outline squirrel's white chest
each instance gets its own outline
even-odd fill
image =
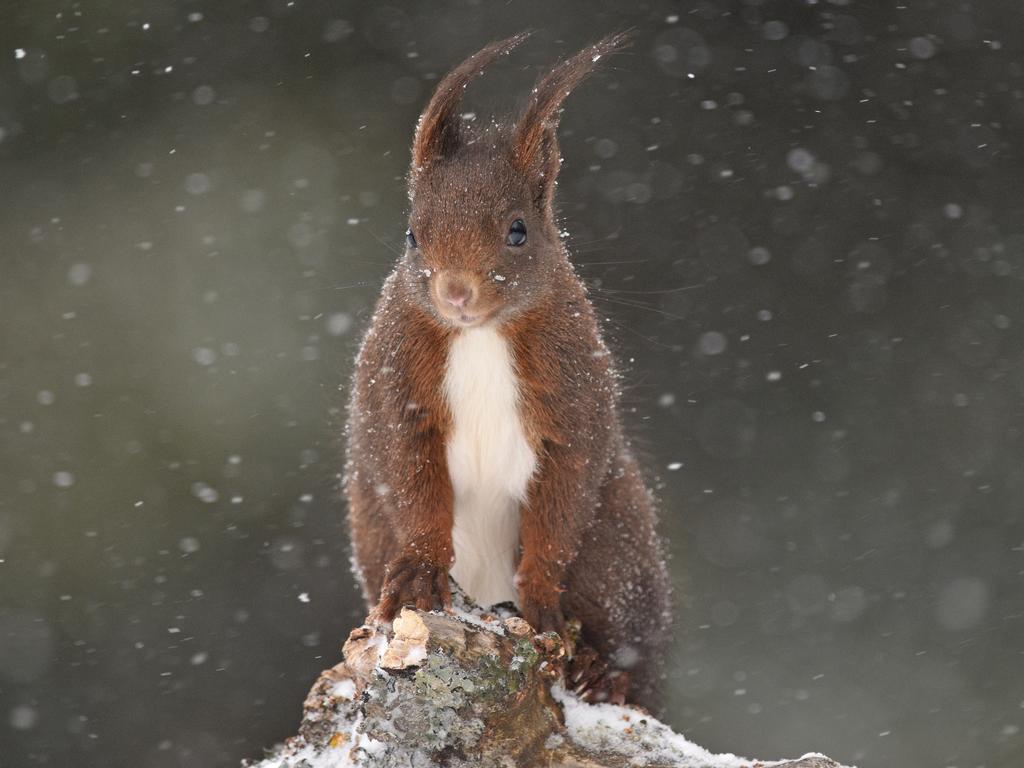
[[[444,392],[453,420],[447,446],[447,461],[454,494],[453,544],[456,558],[451,575],[467,593],[484,606],[517,598],[513,583],[519,538],[520,505],[526,497],[527,487],[536,466],[535,456],[525,436],[519,412],[519,386],[509,346],[503,336],[492,327],[462,329],[451,343],[443,384]]]

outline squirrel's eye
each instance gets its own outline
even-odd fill
[[[507,245],[515,247],[521,246],[525,244],[527,240],[527,234],[525,222],[521,219],[515,219],[511,225],[506,240]]]
[[[408,249],[416,249],[418,246],[415,236],[411,228],[406,230],[406,241]]]

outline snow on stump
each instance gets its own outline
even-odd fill
[[[641,710],[606,704],[586,704],[564,690],[559,682],[564,654],[560,640],[552,634],[535,636],[527,623],[517,616],[489,614],[470,605],[450,613],[403,610],[390,630],[363,625],[352,632],[344,646],[344,661],[322,673],[306,699],[299,733],[253,768],[399,768],[446,766],[450,768],[632,768],[642,766],[653,768],[838,768],[838,763],[815,753],[793,761],[766,763],[725,755],[715,755],[694,745]]]

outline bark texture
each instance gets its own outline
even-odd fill
[[[838,764],[820,754],[770,763],[708,753],[640,710],[603,704],[589,706],[563,690],[559,681],[565,655],[561,642],[553,633],[537,636],[524,620],[511,614],[488,614],[469,605],[450,614],[403,609],[390,628],[358,627],[344,645],[344,661],[322,673],[306,699],[300,731],[255,768],[399,768],[446,766],[450,768],[636,768],[756,768],[770,765],[780,768],[839,768]]]

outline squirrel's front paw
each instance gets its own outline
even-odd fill
[[[391,621],[403,606],[413,606],[419,610],[426,611],[432,610],[436,607],[448,607],[452,604],[448,576],[448,568],[437,565],[416,554],[403,554],[391,561],[386,568],[384,581],[379,602],[373,613],[376,619],[382,621]]]
[[[516,575],[515,581],[519,595],[519,605],[523,617],[537,633],[553,631],[562,637],[567,650],[571,647],[565,618],[561,608],[561,589],[557,580],[542,563],[524,558]]]
[[[560,605],[551,606],[532,601],[528,598],[521,598],[521,612],[524,618],[538,634],[548,632],[555,632],[563,638],[563,642],[567,642],[568,635],[566,621]]]

